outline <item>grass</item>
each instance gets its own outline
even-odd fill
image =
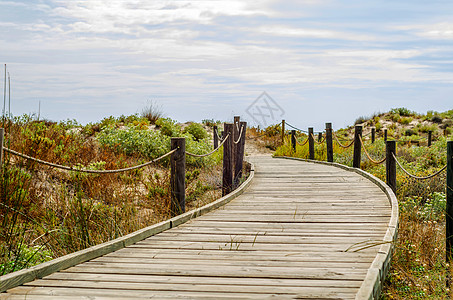
[[[6,154],[0,178],[0,275],[18,270],[113,239],[166,219],[170,216],[170,198],[169,161],[165,160],[146,168],[115,174],[88,174],[55,169]],[[168,151],[170,138],[159,129],[151,133],[148,119],[134,115],[106,118],[99,123],[82,126],[73,121],[60,122],[38,121],[28,115],[5,120],[6,146],[27,155],[58,164],[98,170],[123,168],[140,164]],[[199,207],[220,197],[222,151],[218,151],[208,158],[187,158],[186,195],[186,210]],[[181,126],[167,119],[161,124],[166,124],[167,134],[186,137],[188,151],[198,154],[207,152],[213,148],[208,138],[196,138],[189,132],[183,133]],[[203,131],[197,127],[197,134]]]
[[[399,202],[400,216],[400,226],[391,268],[384,285],[381,299],[451,299],[451,291],[446,285],[447,274],[452,274],[452,267],[445,262],[445,212],[446,206],[445,195],[446,177],[445,172],[433,179],[422,181],[412,179],[398,170],[397,177],[397,197]],[[411,173],[418,176],[425,176],[433,173],[446,164],[446,146],[447,138],[437,135],[431,147],[421,146],[411,146],[402,142],[398,142],[397,153],[398,158],[406,169]],[[293,156],[303,158],[308,158],[308,146],[301,147],[297,144],[295,152],[291,147],[289,137],[285,144],[277,148],[275,155]],[[334,161],[352,167],[353,147],[346,149],[339,147],[334,140]],[[385,181],[385,164],[376,165],[370,162],[362,151],[362,159],[361,168],[368,172]],[[381,137],[372,144],[370,140],[365,140],[365,145],[371,157],[377,160],[385,156],[385,144]],[[315,144],[315,160],[326,160],[326,146]],[[401,110],[397,112],[405,116],[416,117],[414,113]],[[349,135],[347,130],[339,130],[337,136]],[[414,130],[412,135],[420,139],[419,132]],[[401,118],[395,118],[397,122]]]

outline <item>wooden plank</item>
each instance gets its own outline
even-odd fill
[[[112,264],[106,265],[96,264],[94,265],[85,263],[71,268],[67,272],[92,273],[122,274],[143,275],[156,275],[201,276],[211,277],[264,278],[274,278],[289,279],[293,278],[304,279],[346,280],[362,280],[367,271],[349,268],[339,269],[319,268],[315,267],[311,268],[267,267],[241,266],[222,266],[221,268],[214,266],[211,267],[194,265],[190,266],[179,265],[177,266],[170,265],[163,267],[156,267],[137,264]]]
[[[315,280],[293,279],[252,278],[245,280],[242,278],[229,278],[227,281],[221,277],[173,276],[159,276],[137,275],[112,274],[90,273],[76,273],[58,272],[48,276],[47,279],[62,280],[82,280],[99,281],[99,280],[115,282],[132,282],[149,283],[170,284],[174,283],[181,284],[197,284],[201,283],[206,284],[227,285],[258,286],[270,286],[293,287],[337,287],[342,288],[346,287],[345,284],[340,281],[334,280]],[[361,282],[352,280],[348,282],[347,287],[359,287]]]
[[[169,284],[156,283],[126,282],[113,282],[102,280],[91,281],[81,280],[66,280],[64,281],[47,279],[45,280],[38,280],[27,284],[26,286],[42,288],[42,290],[50,289],[56,287],[86,289],[94,289],[98,288],[116,290],[124,290],[135,291],[140,290],[153,292],[165,290],[166,291],[216,293],[238,293],[261,294],[295,294],[303,292],[313,294],[317,294],[328,291],[333,292],[338,292],[352,294],[359,289],[356,287],[333,287],[325,286],[317,287],[309,286],[299,287],[295,286],[265,285],[237,285],[231,284],[227,285],[223,284],[204,284],[203,281],[196,283],[179,283],[173,282]]]
[[[181,291],[177,292],[167,291],[153,291],[151,294],[149,291],[135,290],[126,290],[112,289],[94,288],[90,289],[86,288],[60,288],[56,287],[50,288],[28,287],[19,287],[14,289],[13,294],[20,294],[25,295],[25,299],[30,299],[32,295],[33,299],[35,299],[35,295],[51,295],[57,298],[72,296],[76,295],[78,296],[93,297],[112,297],[116,299],[117,297],[134,298],[139,298],[143,299],[156,296],[161,298],[166,297],[169,299],[199,299],[203,297],[206,299],[262,299],[265,294],[241,293],[209,292],[211,293],[199,292],[187,292]],[[334,291],[330,292],[326,291],[321,294],[315,295],[316,299],[352,299],[353,295],[349,293],[343,293]],[[297,294],[279,294],[274,293],[266,295],[271,296],[278,297],[278,299],[293,299],[297,297]],[[310,293],[303,293],[305,299],[310,299]]]

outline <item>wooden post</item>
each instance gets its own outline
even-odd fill
[[[233,161],[232,157],[233,153],[232,154],[233,136],[233,128],[234,124],[230,123],[224,123],[224,139],[228,137],[228,138],[223,145],[223,163],[222,186],[222,196],[229,194],[233,189]]]
[[[376,129],[377,128],[373,127],[371,129],[371,142],[374,143],[375,141]]]
[[[214,125],[213,128],[213,142],[214,148],[215,150],[218,146],[218,133],[217,129],[218,130],[216,125]]]
[[[313,129],[314,128],[310,127],[308,129],[308,135],[309,141],[308,139],[309,145],[309,159],[313,160],[315,159],[314,138],[313,133]]]
[[[429,148],[432,144],[432,131],[428,131],[428,146]]]
[[[234,182],[235,188],[239,186],[240,180],[242,176],[243,162],[244,155],[245,151],[245,142],[246,132],[247,122],[239,122],[240,128],[239,132],[241,132],[241,128],[242,128],[242,132],[239,143],[236,146],[236,158],[234,170]]]
[[[234,123],[233,129],[233,133],[232,140],[234,141],[238,141],[239,136],[240,128],[239,129],[240,116],[234,116],[234,118],[233,125]],[[233,169],[233,176],[235,173],[234,169],[236,165],[237,156],[237,152],[238,144],[237,144],[233,142],[232,145],[232,149]],[[233,188],[234,190],[234,185]]]
[[[384,129],[384,140],[386,143],[387,139],[387,129]]]
[[[332,130],[332,123],[326,123],[326,137],[327,155],[327,161],[329,162],[333,162],[333,149]]]
[[[4,137],[4,129],[2,128],[0,128],[0,173],[1,173],[3,166],[3,153]]]
[[[284,145],[285,141],[284,143],[285,131],[285,120],[282,120],[281,127],[282,125],[281,139],[282,137],[282,145]]]
[[[354,146],[353,163],[353,167],[356,168],[360,168],[361,162],[361,144],[360,139],[362,136],[362,125],[357,125],[355,126],[354,141]]]
[[[453,141],[448,141],[447,144],[447,184],[446,189],[447,193],[446,214],[446,256],[447,262],[451,261],[453,253],[452,247],[453,243]],[[447,268],[447,274],[449,271]]]
[[[296,148],[296,130],[291,130],[291,142],[292,148],[295,154]]]
[[[171,138],[171,149],[179,149],[172,154],[170,159],[171,169],[171,176],[170,180],[171,190],[171,215],[176,216],[180,214],[185,212],[185,168],[186,164],[185,143],[185,138]]]
[[[319,132],[318,135],[318,142],[319,144],[322,140],[322,132]]]
[[[393,155],[396,155],[396,141],[386,141],[386,182],[387,184],[393,191],[396,195],[396,187],[397,189],[396,180],[396,162],[394,158],[393,159]]]

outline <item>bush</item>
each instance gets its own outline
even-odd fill
[[[399,121],[401,117],[400,114],[396,113],[392,113],[390,116],[390,118],[393,122],[397,122]]]
[[[435,115],[431,117],[431,121],[438,124],[442,123],[443,120],[442,117],[437,114],[435,114]]]
[[[402,125],[407,125],[411,123],[413,120],[413,118],[411,117],[403,117],[399,119],[399,123],[404,124]]]
[[[404,135],[407,136],[411,136],[416,134],[416,132],[412,129],[408,129],[406,130]]]
[[[175,121],[170,118],[161,118],[157,120],[155,124],[156,124],[157,128],[159,128],[161,133],[166,136],[171,137],[177,137],[181,135],[181,127],[175,123],[177,122]]]
[[[416,114],[415,112],[403,107],[401,108],[395,108],[390,111],[393,114],[398,114],[400,116],[415,116]]]
[[[215,121],[214,119],[203,119],[202,121],[202,125],[203,124],[209,127],[212,127],[216,125],[221,124],[221,121],[219,120]]]
[[[201,124],[195,123],[191,123],[184,129],[183,133],[190,133],[196,141],[198,141],[208,137],[208,135],[206,131]]]
[[[367,119],[369,118],[362,116],[361,116],[355,120],[354,124],[356,125],[364,123],[369,120]]]

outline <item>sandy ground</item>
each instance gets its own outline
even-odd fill
[[[253,139],[247,139],[245,143],[245,156],[265,155],[272,155],[273,151],[263,146],[260,142]]]

